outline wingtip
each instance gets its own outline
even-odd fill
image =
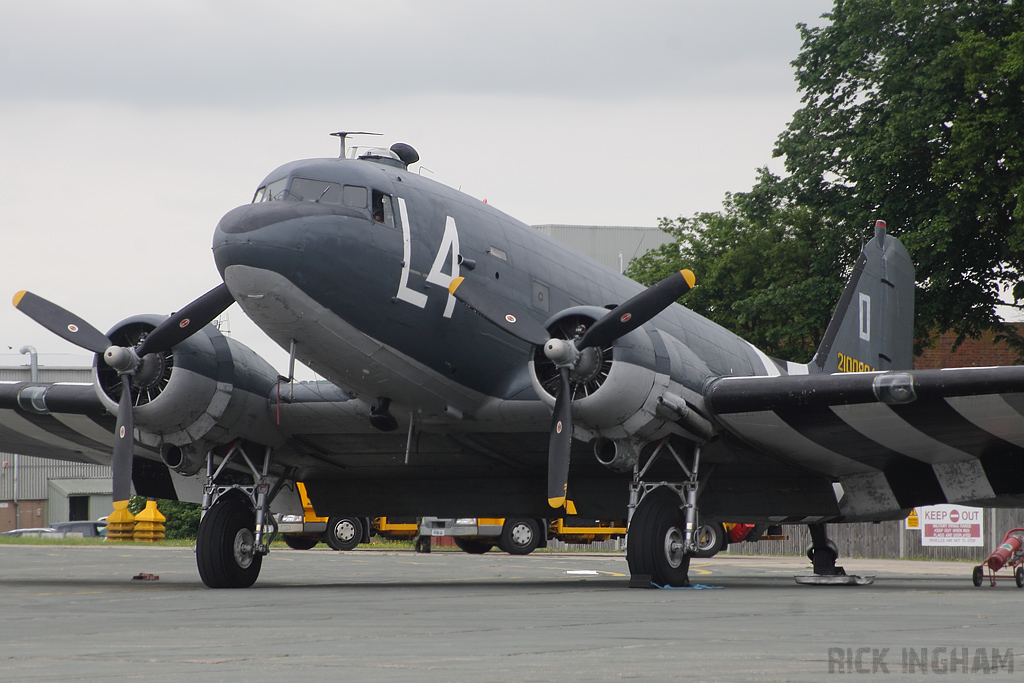
[[[448,289],[449,289],[450,294],[454,295],[459,286],[461,285],[465,278],[460,276],[461,277],[454,278],[451,282]]]
[[[565,503],[565,496],[560,496],[562,497],[549,498],[548,501],[549,507],[557,509],[564,507]]]
[[[690,288],[693,288],[695,285],[695,275],[690,269],[684,269],[680,271],[680,272],[684,279],[687,283]]]
[[[21,290],[14,295],[13,300],[13,305],[17,308],[19,304],[24,295],[27,293],[27,290]]]

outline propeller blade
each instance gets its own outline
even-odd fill
[[[562,508],[565,504],[567,489],[567,482],[570,460],[572,431],[570,371],[568,367],[559,367],[560,379],[559,388],[552,417],[552,426],[549,445],[548,478],[547,494],[549,506],[553,508]]]
[[[121,374],[122,388],[114,437],[114,444],[112,460],[113,497],[115,503],[119,501],[127,501],[130,497],[134,448],[134,432],[133,403],[131,393],[131,374]]]
[[[452,295],[487,320],[517,338],[535,346],[542,346],[550,339],[550,335],[545,327],[520,309],[476,283],[467,281],[462,276],[452,280],[449,290]]]
[[[591,326],[577,344],[579,350],[594,346],[604,346],[645,324],[673,303],[694,286],[695,278],[689,269],[676,272],[618,306],[605,315]]]
[[[61,307],[28,291],[23,290],[14,295],[13,302],[14,306],[38,323],[60,337],[80,347],[102,355],[112,344],[105,335],[83,319]]]
[[[226,284],[222,283],[179,310],[155,328],[143,341],[137,349],[138,356],[142,357],[149,353],[166,351],[186,339],[212,321],[232,304],[234,300]]]

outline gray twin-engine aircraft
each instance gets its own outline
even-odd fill
[[[911,371],[914,272],[904,247],[879,224],[860,256],[818,352],[806,366],[772,359],[732,333],[675,303],[695,282],[684,270],[648,289],[597,264],[487,204],[409,171],[419,155],[406,143],[348,155],[342,132],[342,157],[296,161],[277,168],[261,182],[252,202],[228,212],[215,229],[212,252],[223,283],[170,317],[142,315],[119,322],[106,334],[58,306],[25,291],[14,296],[15,306],[51,331],[96,354],[93,385],[0,382],[0,437],[4,450],[61,459],[113,463],[115,507],[123,514],[132,484],[139,495],[204,502],[197,546],[199,574],[211,588],[253,585],[275,526],[271,512],[297,511],[294,482],[302,480],[319,515],[420,515],[546,518],[563,515],[570,500],[581,517],[630,520],[626,558],[639,583],[684,586],[700,520],[810,525],[815,574],[841,574],[825,523],[902,518],[912,506],[947,502],[991,506],[1024,506],[1024,367]],[[329,381],[295,383],[252,352],[208,324],[234,301],[282,348]]]

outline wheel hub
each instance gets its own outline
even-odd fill
[[[666,533],[664,545],[665,556],[668,563],[673,569],[677,569],[682,565],[685,556],[685,552],[684,538],[681,530],[677,527],[673,526]]]
[[[533,533],[527,524],[517,524],[511,531],[510,535],[513,542],[518,546],[525,546],[531,543],[533,539]]]
[[[353,538],[355,534],[354,527],[349,520],[344,520],[338,523],[335,528],[335,534],[339,540],[347,542]]]
[[[254,556],[255,542],[254,536],[251,530],[247,528],[243,528],[237,532],[233,543],[233,552],[234,558],[239,567],[246,569],[252,564]]]

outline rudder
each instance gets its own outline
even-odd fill
[[[812,362],[808,366],[810,373],[824,373],[911,369],[913,362],[915,272],[907,251],[897,239],[886,234],[884,221],[876,221],[874,238],[865,245],[855,265],[842,296]]]

